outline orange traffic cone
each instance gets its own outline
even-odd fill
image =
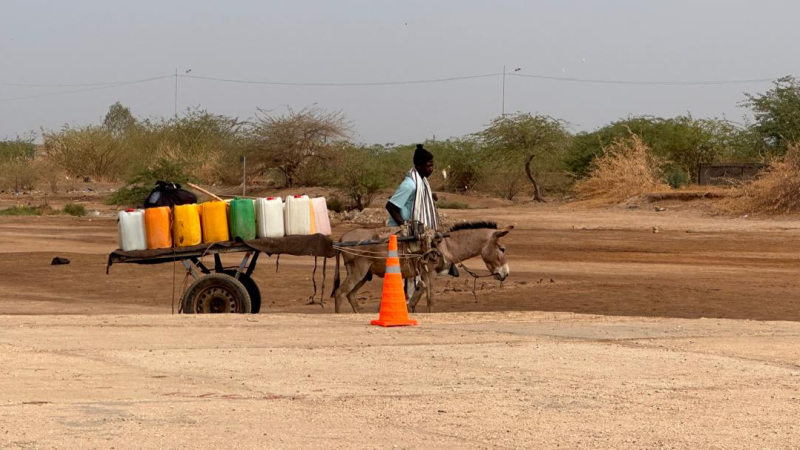
[[[390,238],[388,249],[388,257],[386,263],[386,270],[383,287],[379,319],[370,321],[372,325],[378,325],[383,327],[417,325],[417,321],[409,319],[405,296],[401,271],[398,254],[397,237],[393,234]]]

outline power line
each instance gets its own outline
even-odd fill
[[[95,87],[110,86],[123,85],[142,82],[150,81],[166,77],[155,77],[151,78],[134,80],[129,80],[110,82],[83,83],[73,84],[40,84],[18,83],[0,83],[0,86],[7,87],[29,87],[33,88],[52,87]]]
[[[212,77],[193,75],[179,75],[186,78],[192,78],[210,81],[244,84],[273,85],[283,86],[336,87],[379,86],[436,83],[480,78],[501,77],[503,72],[432,79],[374,82],[345,82],[341,83],[319,82],[306,82],[262,81]],[[625,80],[577,78],[515,73],[507,73],[506,75],[518,77],[564,82],[602,84],[633,85],[676,86],[729,85],[773,82],[777,78],[738,79],[732,80],[700,80],[678,81]]]
[[[0,102],[6,102],[10,101],[34,99],[48,97],[79,93],[106,89],[136,84],[144,83],[161,79],[172,78],[174,75],[165,75],[167,76],[156,77],[145,79],[123,82],[121,82],[84,89],[56,92],[26,96],[6,98],[0,99]]]
[[[742,79],[734,80],[712,80],[690,81],[656,81],[634,80],[613,80],[576,78],[514,73],[508,73],[509,76],[547,80],[565,82],[600,84],[629,85],[679,86],[690,86],[723,85],[750,84],[773,82],[777,78]]]
[[[330,87],[345,87],[370,86],[403,85],[437,83],[473,79],[495,77],[501,76],[503,73],[484,74],[431,79],[396,81],[370,82],[352,82],[338,83],[324,82],[314,83],[294,82],[272,81],[263,81],[235,79],[211,77],[192,75],[179,75],[180,77],[197,79],[220,82],[244,84],[270,85],[285,86]]]
[[[175,75],[173,74],[143,79],[113,82],[73,84],[35,84],[13,83],[0,83],[0,86],[13,87],[87,87],[82,89],[8,98],[1,98],[0,102],[34,99],[93,91],[149,82],[168,78],[179,77],[226,83],[282,86],[317,87],[359,87],[424,84],[449,82],[476,79],[501,77],[504,73],[488,73],[482,74],[428,79],[372,82],[296,82],[234,79],[183,74]],[[705,86],[751,84],[773,82],[777,78],[767,78],[723,80],[665,81],[594,79],[551,76],[533,74],[513,73],[507,73],[508,76],[563,82],[615,85],[666,86]]]

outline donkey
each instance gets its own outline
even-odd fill
[[[417,273],[417,268],[405,259],[401,259],[401,271],[404,279],[420,276],[427,299],[427,312],[432,312],[434,304],[433,291],[433,283],[436,276],[446,274],[451,263],[456,264],[480,255],[492,277],[503,282],[509,275],[509,268],[506,261],[505,248],[499,240],[513,230],[513,225],[499,230],[495,222],[468,222],[455,225],[450,230],[450,236],[433,243],[443,257],[436,260],[428,268],[428,273]],[[382,278],[385,273],[385,257],[369,257],[370,254],[381,254],[384,249],[380,246],[359,247],[364,256],[345,253],[337,256],[333,295],[335,299],[335,312],[339,314],[343,298],[347,298],[354,312],[361,312],[356,298],[356,294],[361,287],[375,275]],[[346,233],[340,238],[340,242],[369,240],[376,237],[376,230],[366,229],[356,229]],[[413,312],[423,293],[423,289],[416,289],[413,297],[408,302]],[[344,282],[340,282],[340,255],[343,260],[348,275]]]

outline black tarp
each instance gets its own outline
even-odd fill
[[[145,200],[144,207],[147,208],[167,206],[172,207],[176,205],[192,204],[197,203],[197,196],[191,192],[182,189],[180,184],[158,180],[154,188]]]

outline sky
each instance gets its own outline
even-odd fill
[[[0,139],[72,125],[98,124],[111,104],[120,101],[140,117],[172,116],[175,108],[175,71],[195,76],[242,80],[301,83],[366,83],[424,80],[483,75],[488,77],[432,83],[373,86],[288,86],[218,82],[196,78],[178,77],[178,103],[180,111],[195,107],[247,120],[260,108],[278,113],[312,107],[342,111],[351,122],[357,141],[368,143],[408,143],[459,136],[479,131],[502,111],[504,66],[514,74],[588,79],[648,81],[715,81],[767,79],[800,74],[800,57],[795,48],[799,40],[800,2],[792,0],[527,0],[328,1],[92,0],[0,0]],[[770,82],[698,86],[616,85],[557,81],[509,75],[505,77],[505,113],[532,112],[567,120],[573,131],[588,131],[630,115],[721,117],[741,122],[747,111],[739,106],[746,92],[762,92],[770,88]],[[9,86],[13,84],[75,85],[156,79],[134,84],[111,86]]]

